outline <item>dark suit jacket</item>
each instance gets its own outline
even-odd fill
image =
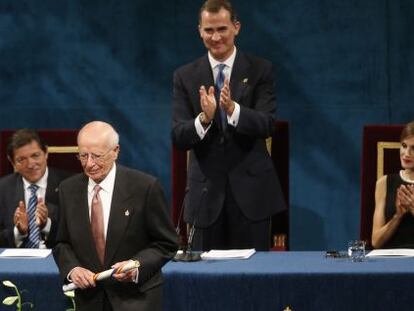
[[[107,233],[104,266],[100,264],[91,231],[87,195],[88,177],[82,173],[66,180],[60,187],[61,217],[58,230],[57,243],[53,253],[62,278],[65,282],[68,274],[74,267],[80,266],[96,272],[108,269],[116,262],[132,259],[140,261],[139,284],[118,282],[114,280],[98,282],[96,288],[76,291],[77,308],[81,310],[103,310],[103,296],[105,291],[107,296],[115,310],[137,310],[138,306],[142,306],[142,301],[146,291],[162,284],[161,268],[175,253],[177,249],[177,237],[168,213],[165,198],[159,182],[153,177],[132,169],[117,165],[116,174]],[[150,311],[151,302],[147,301],[147,306]]]
[[[19,201],[24,201],[24,188],[22,176],[16,172],[3,177],[0,180],[0,247],[12,248],[16,247],[14,239],[14,235],[13,231],[14,227],[13,219],[16,208],[18,207]],[[49,167],[45,201],[48,208],[48,213],[52,223],[52,225],[46,243],[47,248],[53,248],[55,242],[57,227],[57,223],[59,215],[59,204],[58,187],[61,181],[70,176],[70,173]]]
[[[209,226],[216,220],[222,209],[228,181],[238,205],[245,216],[252,220],[264,219],[285,208],[285,204],[277,175],[265,145],[265,139],[271,136],[275,130],[275,102],[273,76],[271,63],[263,59],[237,51],[231,76],[230,87],[232,99],[240,105],[240,117],[237,127],[228,125],[226,130],[222,131],[219,119],[219,110],[217,109],[213,124],[202,141],[197,134],[194,125],[194,120],[201,111],[199,96],[199,89],[201,85],[208,87],[214,85],[213,75],[207,55],[176,70],[174,76],[173,119],[172,140],[181,149],[191,149],[188,177],[188,196],[184,216],[185,221],[203,227]]]

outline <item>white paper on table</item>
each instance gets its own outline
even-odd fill
[[[215,260],[236,259],[246,259],[250,257],[256,252],[255,249],[232,249],[230,250],[211,250],[207,252],[205,252],[201,254],[201,258],[204,260]]]
[[[366,256],[367,257],[414,257],[414,249],[408,249],[403,248],[399,249],[378,249],[370,251]]]
[[[34,258],[46,258],[50,253],[51,255],[51,249],[42,249],[22,248],[16,248],[12,249],[5,249],[0,255],[0,257],[6,258],[9,257],[15,257]]]

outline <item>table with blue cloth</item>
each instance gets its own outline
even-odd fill
[[[202,261],[191,263],[169,262],[163,269],[165,279],[164,288],[164,310],[178,311],[193,310],[263,310],[282,311],[289,307],[291,311],[318,310],[412,310],[414,275],[414,258],[370,258],[363,262],[352,262],[346,258],[325,258],[325,252],[260,252],[245,260]],[[51,256],[44,259],[10,259],[0,258],[0,280],[9,280],[16,284],[19,288],[29,290],[23,294],[26,301],[31,301],[35,306],[33,310],[65,310],[70,304],[69,299],[63,295],[57,268]],[[14,293],[10,289],[0,285],[0,301]],[[1,305],[0,310],[14,310],[16,309]]]
[[[262,310],[281,311],[289,308],[294,311],[319,310],[413,310],[414,288],[414,258],[370,258],[363,262],[353,262],[346,258],[325,258],[325,252],[270,252],[268,253],[257,253],[248,260],[206,261],[191,263],[170,263],[163,269],[167,280],[164,286],[165,300],[164,299],[165,310],[209,310],[248,310],[257,311]]]

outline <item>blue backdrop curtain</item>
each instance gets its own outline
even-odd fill
[[[255,1],[239,0],[233,2],[240,15],[242,30],[237,43],[239,48],[268,58],[274,63],[278,104],[278,118],[289,121],[291,132],[290,196],[291,200],[291,250],[344,248],[347,240],[358,236],[359,224],[361,127],[368,123],[404,123],[414,118],[413,91],[413,54],[414,2],[407,0],[315,0],[269,0]],[[174,68],[204,54],[204,48],[197,33],[198,9],[203,1],[95,0],[82,1],[28,0],[2,0],[0,4],[0,129],[28,127],[41,128],[78,128],[87,121],[98,119],[109,121],[119,130],[121,137],[121,162],[159,176],[170,198],[170,132],[172,77]]]

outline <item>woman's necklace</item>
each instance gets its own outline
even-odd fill
[[[409,177],[405,176],[405,172],[404,170],[400,170],[400,176],[402,180],[408,183],[414,184],[414,179],[410,179]]]

